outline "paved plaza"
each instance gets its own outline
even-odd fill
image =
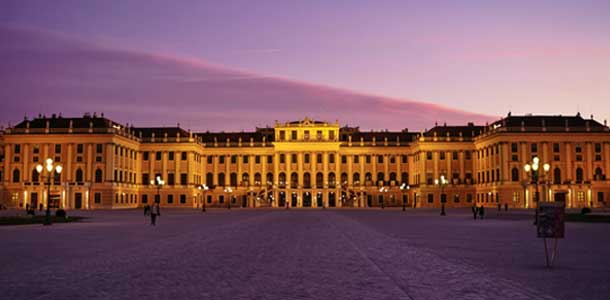
[[[73,212],[90,218],[81,223],[0,227],[0,290],[4,299],[405,299],[610,299],[610,224],[566,223],[566,239],[560,241],[557,267],[551,270],[544,268],[544,251],[542,240],[536,239],[530,211],[515,211],[499,216],[492,210],[488,210],[489,219],[474,221],[468,210],[449,210],[447,217],[440,217],[437,210],[401,211],[397,209],[344,210],[296,209],[286,210],[212,209],[205,213],[193,210],[165,210],[156,227],[150,226],[140,210]]]

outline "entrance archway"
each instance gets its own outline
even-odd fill
[[[329,205],[327,206],[331,207],[335,207],[336,205],[336,196],[334,192],[330,192],[329,195]]]
[[[303,195],[303,207],[311,207],[312,205],[312,196],[310,192],[304,192]]]
[[[316,201],[317,207],[323,207],[324,203],[323,202],[323,194],[320,192],[318,192],[316,197]]]

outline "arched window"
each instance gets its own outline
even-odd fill
[[[233,187],[237,186],[238,182],[237,177],[237,173],[230,173],[230,186],[234,186]]]
[[[578,183],[582,183],[583,181],[583,169],[579,167],[579,168],[576,169],[576,182]]]
[[[336,178],[335,173],[331,172],[331,174],[330,172],[328,176],[329,186],[330,188],[334,188],[336,184]]]
[[[225,174],[221,172],[221,173],[218,174],[218,185],[221,186],[225,186]]]
[[[282,171],[279,175],[279,183],[280,187],[285,187],[286,185],[286,174],[283,172]]]
[[[409,182],[409,177],[407,172],[403,172],[402,174],[401,172],[401,182],[407,184],[408,186]]]
[[[97,170],[96,168],[95,175],[95,182],[97,183],[101,183],[103,180],[103,175],[102,170],[98,168]],[[145,184],[149,184],[147,183],[142,183]]]
[[[249,175],[248,173],[244,173],[242,174],[241,185],[248,186],[249,184]]]
[[[83,173],[82,168],[81,170],[80,168],[76,170],[75,179],[75,181],[81,183],[79,182],[83,182]]]
[[[53,172],[54,176],[54,184],[59,185],[61,182],[61,174],[56,171]]]
[[[273,173],[269,172],[268,172],[266,176],[266,184],[269,185],[273,185]]]
[[[340,184],[347,184],[348,178],[347,172],[346,174],[345,172],[341,174],[341,180]]]
[[[319,188],[323,188],[324,183],[323,182],[323,174],[320,172],[319,171],[316,175],[316,187]]]
[[[559,168],[555,168],[553,174],[553,178],[554,184],[561,184],[561,170]]]
[[[377,175],[377,182],[381,181],[385,181],[384,178],[384,174],[383,172],[379,172]]]
[[[307,172],[303,174],[303,182],[304,188],[310,188],[311,186],[311,175]]]
[[[395,172],[391,172],[390,175],[390,179],[388,180],[393,181],[395,182],[397,180],[397,176]]]
[[[32,172],[32,182],[36,182],[35,183],[39,182],[39,173],[35,170],[37,169],[33,169]]]
[[[290,187],[293,188],[297,188],[298,186],[298,174],[296,172],[292,172],[294,173],[291,173],[291,178]]]
[[[13,172],[13,183],[17,183],[20,182],[20,173],[19,169],[15,169]]]
[[[206,179],[205,184],[209,186],[213,185],[213,173],[210,172],[206,174]]]
[[[603,172],[601,168],[599,167],[598,166],[595,170],[595,176],[594,176],[596,180],[602,180],[603,178]]]
[[[515,167],[513,169],[512,167],[511,174],[511,180],[514,182],[518,182],[519,180],[519,169]]]
[[[255,173],[254,179],[255,183],[255,185],[261,185],[262,179],[262,177],[260,173]]]
[[[360,174],[356,172],[356,173],[353,174],[353,183],[356,185],[360,183]]]
[[[368,171],[365,175],[365,181],[372,181],[372,174],[369,172]]]

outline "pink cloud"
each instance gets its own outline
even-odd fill
[[[275,120],[295,120],[307,116],[318,119],[333,121],[337,118],[343,124],[357,125],[363,128],[414,129],[429,128],[435,123],[463,124],[470,121],[483,123],[496,117],[473,113],[429,103],[364,94],[352,91],[225,68],[198,60],[113,48],[74,39],[57,33],[13,27],[0,27],[0,97],[3,101],[3,109],[0,113],[0,120],[16,122],[25,114],[52,113],[61,112],[65,115],[79,115],[87,111],[104,112],[106,116],[121,122],[134,123],[138,126],[152,126],[181,124],[194,130],[249,130],[267,124],[272,125]]]

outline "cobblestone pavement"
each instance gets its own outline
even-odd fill
[[[544,268],[544,249],[540,240],[536,238],[529,213],[515,212],[474,221],[466,210],[450,210],[448,217],[440,217],[436,211],[422,210],[403,212],[399,210],[256,210],[235,209],[210,211],[164,210],[157,227],[150,226],[139,210],[79,212],[78,214],[92,217],[83,223],[0,227],[0,290],[4,299],[347,299],[610,299],[610,224],[567,223],[566,240],[560,240],[558,266],[551,270]]]

